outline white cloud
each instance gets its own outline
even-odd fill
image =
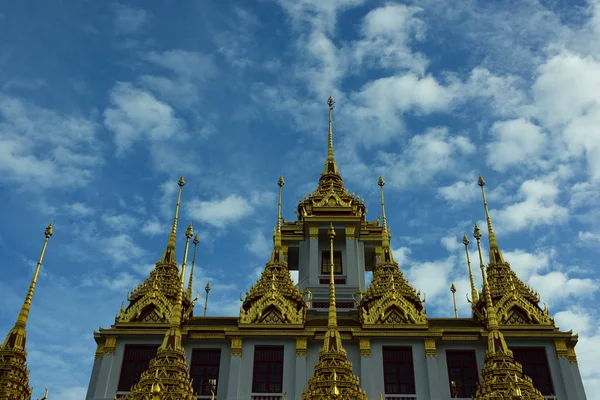
[[[175,49],[162,52],[150,52],[147,57],[152,62],[164,68],[171,70],[184,79],[189,80],[208,79],[216,73],[216,68],[212,56],[208,54],[204,54],[180,49]]]
[[[104,124],[114,133],[114,141],[117,148],[117,155],[123,156],[135,142],[146,138],[150,140],[162,141],[173,138],[177,134],[183,133],[185,123],[177,118],[173,109],[168,105],[158,100],[151,94],[128,83],[119,82],[111,91],[110,95],[111,107],[104,111]]]
[[[470,202],[475,199],[478,195],[478,189],[477,184],[475,179],[468,181],[457,181],[450,185],[446,186],[439,187],[437,191],[440,196],[446,200],[452,203],[463,203]]]
[[[512,120],[502,121],[494,123],[490,130],[495,140],[487,144],[486,148],[488,153],[487,164],[493,169],[501,172],[506,170],[509,167],[523,165],[529,168],[533,165],[537,164],[543,153],[547,138],[539,126],[533,124],[525,119],[520,118]]]
[[[77,202],[65,205],[65,210],[70,214],[76,216],[83,217],[88,216],[94,213],[94,209],[88,206],[83,203]]]
[[[111,260],[118,264],[132,261],[137,262],[145,254],[144,250],[136,244],[131,236],[125,233],[120,233],[115,235],[103,237],[99,237],[95,243],[106,258]]]
[[[456,257],[450,256],[448,258],[436,261],[426,262],[412,262],[409,268],[405,270],[406,277],[410,284],[417,290],[425,294],[428,302],[436,303],[445,301],[443,293],[449,292],[450,282],[450,276],[456,262]]]
[[[137,223],[137,219],[132,216],[128,214],[119,214],[112,212],[108,212],[101,216],[103,221],[108,227],[110,230],[119,232],[123,231],[127,231],[134,227]]]
[[[227,225],[247,217],[253,212],[254,208],[247,199],[237,195],[230,195],[224,198],[208,201],[194,200],[188,201],[185,206],[187,214],[194,220],[203,222],[218,228],[223,228]]]
[[[537,290],[546,303],[552,305],[566,299],[580,297],[592,298],[600,286],[597,280],[587,278],[583,279],[575,278],[569,278],[565,273],[554,271],[544,275],[532,275],[527,283]]]
[[[501,210],[492,212],[494,219],[498,221],[499,231],[508,233],[528,229],[532,229],[541,225],[557,224],[564,223],[569,218],[569,210],[566,208],[556,203],[560,191],[555,183],[532,179],[522,183],[518,191],[518,195],[522,200],[518,202],[511,204]]]
[[[595,233],[591,232],[581,232],[581,231],[578,233],[578,237],[581,242],[588,244],[596,244],[600,243],[600,234]]]
[[[294,22],[300,26],[301,23],[309,23],[314,30],[331,31],[335,28],[337,16],[345,10],[364,4],[364,0],[345,0],[331,1],[309,0],[277,0],[281,7],[290,15]]]
[[[447,251],[451,253],[454,253],[458,250],[462,250],[464,249],[464,245],[461,240],[460,242],[459,240],[460,238],[454,235],[450,235],[446,236],[441,239],[441,243]]]
[[[254,230],[250,236],[250,242],[246,244],[246,249],[258,257],[264,258],[268,257],[270,252],[272,248],[272,244],[270,240],[259,230]]]
[[[465,136],[451,136],[446,128],[431,128],[425,134],[413,136],[402,152],[394,154],[380,152],[379,157],[385,169],[388,170],[389,184],[395,187],[402,187],[411,184],[431,184],[431,180],[436,178],[437,174],[456,172],[459,157],[471,154],[475,151],[475,147]]]
[[[159,234],[168,232],[168,228],[165,224],[161,224],[158,219],[154,218],[155,219],[149,220],[144,222],[141,228],[141,232],[148,235],[153,236]]]
[[[20,186],[31,189],[56,187],[65,188],[84,186],[91,180],[97,167],[104,162],[98,151],[99,147],[95,124],[92,120],[77,116],[62,115],[52,110],[38,107],[16,98],[0,95],[0,116],[3,120],[0,124],[0,181],[15,182]]]

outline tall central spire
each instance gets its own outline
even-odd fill
[[[179,188],[174,218],[171,231],[168,240],[167,247],[162,256],[160,263],[167,264],[176,264],[175,246],[176,240],[176,236],[178,220],[181,198],[182,193],[182,189],[185,184],[185,181],[182,175],[179,180],[178,183]]]
[[[499,248],[495,233],[493,229],[491,218],[489,211],[484,188],[485,182],[483,178],[479,175],[478,184],[481,188],[485,211],[486,215],[486,220],[488,229],[490,252],[489,257],[490,264],[504,263],[504,259],[502,253]]]
[[[45,230],[45,238],[41,253],[37,263],[36,269],[24,301],[14,326],[8,333],[4,341],[0,346],[0,399],[30,399],[32,390],[29,386],[29,378],[26,363],[26,327],[38,278],[49,239],[53,233],[53,224],[51,223]]]
[[[334,244],[335,232],[332,222],[328,232],[328,236],[330,240],[330,273],[329,296],[328,326],[328,331],[334,331],[337,332],[337,314],[335,290],[334,269],[335,269],[334,260]],[[327,338],[335,336],[337,341],[336,346],[337,350],[341,348],[341,340],[339,334],[335,335],[334,333],[331,334],[328,332],[326,336],[326,347],[327,345]]]
[[[340,175],[337,165],[334,158],[333,139],[333,111],[335,102],[331,95],[328,99],[327,103],[329,107],[329,114],[328,137],[328,149],[327,158],[322,175],[327,175],[331,174]]]

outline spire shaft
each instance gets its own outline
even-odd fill
[[[196,255],[197,245],[199,241],[198,235],[196,235],[193,240],[194,248],[193,252],[192,265],[190,273],[188,286],[187,291],[187,296],[190,300],[192,298],[193,284],[193,278],[195,265]]]
[[[472,305],[475,306],[475,305],[478,300],[478,293],[476,287],[472,270],[471,265],[469,251],[468,249],[469,241],[466,235],[464,235],[463,238],[463,244],[465,245],[465,249],[469,275],[471,290],[472,301]]]
[[[330,275],[329,298],[328,328],[329,329],[337,329],[337,317],[336,300],[335,291],[334,268],[334,245],[335,231],[332,224],[330,224],[330,228],[328,233],[330,241]]]
[[[325,175],[330,175],[332,174],[337,176],[337,180],[341,179],[334,157],[333,142],[333,124],[332,120],[333,116],[333,110],[335,102],[331,96],[330,96],[327,102],[329,109],[329,116],[328,139],[328,147],[327,160],[326,160],[322,176]]]
[[[283,176],[280,176],[278,181],[279,191],[278,206],[277,225],[277,232],[281,234],[282,216],[282,189],[285,183]]]
[[[476,238],[481,269],[483,281],[483,290],[485,298],[486,306],[488,329],[491,331],[499,331],[498,319],[496,313],[494,305],[493,305],[486,272],[482,254],[480,241],[481,237],[481,233],[476,223],[474,231],[474,237]]]
[[[482,195],[486,217],[486,221],[488,229],[488,233],[490,250],[490,264],[499,263],[504,263],[504,259],[499,247],[495,233],[493,229],[491,218],[489,211],[484,188],[485,182],[483,178],[479,175],[478,184],[481,188]]]
[[[53,222],[45,229],[45,238],[39,258],[37,263],[35,272],[29,287],[26,297],[16,321],[16,326],[20,327],[25,329],[29,314],[31,308],[32,300],[40,271],[48,242],[53,233]]]
[[[178,182],[179,189],[174,217],[171,231],[168,240],[167,247],[165,251],[161,260],[161,263],[168,264],[172,264],[176,263],[175,248],[177,227],[178,221],[181,198],[182,193],[182,189],[185,184],[185,179],[184,181],[183,175]]]
[[[387,231],[387,222],[385,208],[385,203],[383,186],[385,185],[385,181],[383,180],[382,176],[380,176],[378,181],[378,185],[380,186],[381,197],[382,217],[382,224],[385,231]]]

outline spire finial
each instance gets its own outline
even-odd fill
[[[330,227],[328,231],[328,235],[330,242],[330,277],[329,300],[329,307],[328,324],[328,328],[337,329],[337,317],[336,298],[335,294],[334,265],[334,240],[336,235],[335,230],[332,223],[330,223]]]
[[[455,318],[458,318],[458,311],[456,303],[456,288],[453,282],[450,287],[450,290],[452,294],[453,299],[453,303],[454,307]]]
[[[486,219],[488,230],[489,241],[490,251],[489,260],[490,264],[500,263],[504,263],[503,256],[499,248],[494,230],[493,229],[491,218],[489,211],[484,188],[485,184],[485,181],[481,175],[480,175],[478,179],[478,184],[481,188],[484,205],[486,215]]]
[[[340,175],[334,158],[333,141],[333,111],[335,103],[331,95],[328,99],[327,103],[329,107],[329,114],[328,137],[328,147],[327,160],[325,164],[324,170],[322,175],[335,174]]]
[[[277,183],[279,188],[278,210],[277,223],[277,232],[281,233],[282,217],[282,189],[285,183],[283,176],[280,176]]]
[[[186,183],[182,175],[178,182],[179,189],[176,206],[173,222],[172,228],[169,236],[168,241],[167,247],[160,262],[164,264],[176,264],[175,247],[177,227],[179,214],[180,205],[181,199],[182,189],[185,184]]]
[[[205,287],[206,296],[205,297],[204,313],[204,317],[206,317],[208,300],[209,293],[211,289],[210,283],[208,281]]]
[[[472,271],[468,246],[470,242],[465,234],[462,241],[465,246],[465,249],[467,261],[469,276],[471,289],[472,305],[474,307],[478,300],[478,294],[475,283],[474,278]]]
[[[187,297],[191,300],[192,296],[193,278],[195,265],[197,246],[199,242],[199,238],[196,234],[193,240],[194,247],[192,260],[192,264],[190,272],[189,281],[187,291]]]
[[[385,184],[385,182],[382,176],[380,176],[378,180],[378,186],[380,186],[381,197],[382,217],[382,223],[384,231],[387,231],[387,221],[386,217],[385,208],[384,190],[383,188]]]

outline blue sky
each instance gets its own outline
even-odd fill
[[[370,221],[380,215],[377,176],[384,175],[394,254],[410,283],[426,295],[429,317],[452,316],[449,285],[456,283],[461,316],[469,315],[467,279],[462,234],[471,236],[473,223],[485,219],[476,176],[483,174],[498,239],[506,258],[524,281],[539,291],[561,329],[579,332],[578,357],[589,400],[599,400],[600,387],[598,310],[600,275],[597,264],[600,241],[600,51],[600,1],[503,1],[488,2],[427,0],[400,2],[337,0],[180,1],[176,7],[167,2],[82,2],[19,2],[0,6],[0,179],[0,254],[2,258],[0,333],[10,329],[27,290],[49,220],[56,221],[28,324],[28,350],[34,395],[39,397],[47,386],[55,399],[83,399],[95,351],[92,330],[111,325],[128,291],[142,281],[164,249],[174,207],[178,176],[185,175],[181,224],[192,222],[200,236],[194,291],[211,281],[209,315],[238,315],[240,292],[248,290],[268,258],[276,212],[277,177],[285,176],[283,214],[292,221],[297,200],[315,189],[326,155],[327,97],[333,95],[336,101],[334,121],[336,157],[348,189],[365,198]]]

